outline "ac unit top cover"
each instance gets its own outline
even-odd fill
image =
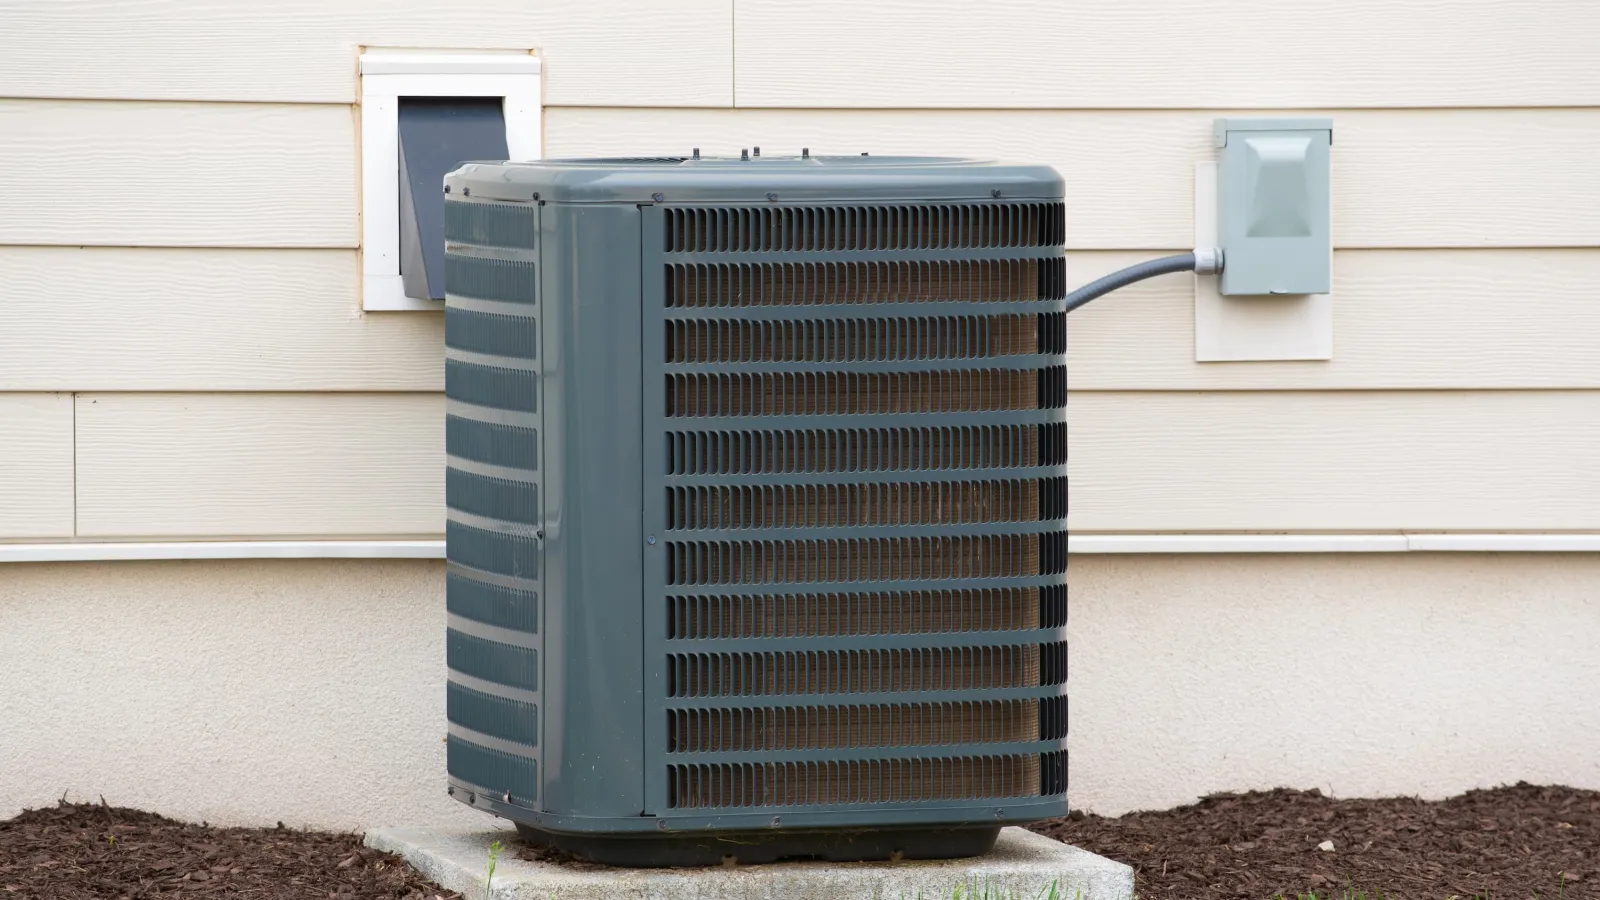
[[[522,163],[466,163],[446,178],[446,185],[457,191],[466,186],[486,199],[529,200],[536,191],[542,200],[557,202],[656,202],[654,195],[663,194],[666,202],[770,202],[774,193],[778,202],[804,202],[848,196],[861,201],[994,199],[998,190],[1000,198],[1061,198],[1063,184],[1058,172],[1048,166],[1006,164],[973,158],[869,156],[763,156],[746,159],[723,157],[654,157],[552,160]]]

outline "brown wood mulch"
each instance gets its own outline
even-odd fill
[[[361,847],[361,836],[287,829],[221,828],[178,822],[151,813],[102,805],[62,803],[59,807],[32,810],[0,823],[0,900],[111,900],[180,895],[198,897],[259,898],[263,900],[374,900],[435,900],[459,900],[460,895],[442,890],[417,874],[398,857]]]
[[[1220,794],[1178,809],[1108,818],[1079,814],[1037,826],[1042,833],[1137,867],[1139,900],[1293,897],[1314,891],[1320,897],[1355,897],[1351,887],[1391,900],[1508,900],[1600,898],[1600,792],[1520,784],[1434,802],[1411,799],[1332,800],[1313,790]],[[461,900],[417,875],[397,857],[363,848],[359,836],[287,829],[218,828],[173,821],[150,813],[101,805],[64,803],[54,808],[32,810],[0,823],[0,899],[77,900],[181,895],[279,900],[434,900]]]
[[[1195,804],[1167,811],[1135,813],[1115,818],[1079,815],[1038,825],[1036,831],[1136,867],[1140,900],[1295,897],[1313,891],[1319,897],[1380,896],[1386,900],[1441,900],[1486,897],[1495,900],[1600,898],[1600,792],[1522,784],[1430,802],[1413,799],[1333,800],[1312,789],[1212,795]]]

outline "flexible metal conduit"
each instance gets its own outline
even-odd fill
[[[1193,252],[1145,261],[1107,275],[1069,293],[1066,298],[1066,311],[1070,312],[1112,291],[1146,279],[1166,274],[1194,271],[1204,274],[1214,274],[1222,270],[1221,252],[1212,248]]]

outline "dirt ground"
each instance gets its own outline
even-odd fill
[[[1600,792],[1519,784],[1512,787],[1476,791],[1435,803],[1412,799],[1332,800],[1317,792],[1279,791],[1215,795],[1179,809],[1106,818],[1082,815],[1039,825],[1037,831],[1136,867],[1140,900],[1295,897],[1306,893],[1343,898],[1353,888],[1390,900],[1442,900],[1560,898],[1600,898]]]
[[[356,900],[459,899],[459,894],[443,891],[411,870],[399,858],[361,847],[361,836],[279,829],[217,828],[178,822],[150,813],[101,805],[63,804],[57,807],[29,811],[0,823],[0,900],[112,900],[178,895],[200,897],[255,898],[262,900]]]
[[[1313,891],[1320,899],[1364,896],[1389,900],[1508,900],[1600,898],[1600,792],[1521,784],[1435,802],[1410,799],[1332,800],[1316,792],[1281,791],[1214,795],[1188,807],[1109,818],[1080,815],[1039,825],[1040,832],[1137,867],[1139,900],[1297,897]],[[413,873],[400,859],[363,848],[357,835],[277,829],[219,828],[177,822],[151,813],[94,804],[63,804],[0,822],[0,900],[113,900],[178,895],[272,900],[461,900]],[[528,858],[541,858],[537,849],[507,848]]]

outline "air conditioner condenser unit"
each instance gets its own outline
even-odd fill
[[[1066,398],[1062,180],[1051,168],[944,158],[802,157],[677,157],[465,164],[446,178],[449,792],[458,800],[515,822],[526,837],[599,861],[630,865],[688,865],[801,857],[854,859],[977,856],[992,846],[1000,827],[1066,813]]]

